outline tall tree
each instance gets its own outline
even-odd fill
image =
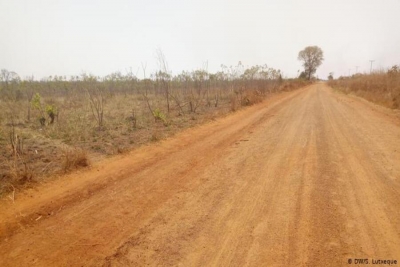
[[[317,46],[309,46],[299,52],[298,56],[298,60],[302,61],[303,62],[304,72],[309,80],[311,79],[312,75],[316,72],[317,68],[321,65],[324,59],[323,55],[323,51]]]

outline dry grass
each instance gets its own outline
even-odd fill
[[[285,80],[282,84],[280,88],[281,91],[291,91],[308,85],[312,83],[311,82],[307,80],[301,79],[288,79],[290,80]]]
[[[276,78],[260,79],[230,78],[224,77],[219,80],[215,78],[181,81],[175,78],[169,81],[169,107],[167,104],[166,95],[161,83],[156,80],[131,80],[99,81],[87,80],[24,82],[5,85],[0,82],[0,186],[6,191],[13,190],[13,186],[23,181],[27,182],[57,173],[65,173],[78,168],[89,166],[90,162],[100,160],[106,156],[124,153],[149,142],[157,141],[170,136],[181,130],[213,119],[244,107],[258,103],[271,93],[296,89],[308,83],[300,80],[283,80]],[[104,99],[102,113],[104,111],[101,128],[85,89],[98,86]],[[41,97],[41,109],[32,107],[32,102],[26,97],[28,92],[39,93]],[[13,157],[19,150],[19,137],[23,137],[24,156],[13,162]],[[46,114],[42,112],[49,106],[54,107],[57,113],[52,124]],[[15,128],[14,139],[9,137],[10,125]],[[46,122],[43,126],[38,120],[46,115]],[[156,116],[163,118],[157,121]],[[12,113],[12,122],[9,118]]]
[[[250,106],[259,103],[264,100],[264,96],[261,92],[253,90],[248,92],[244,95],[244,96],[241,102],[241,105],[244,106]]]
[[[329,85],[345,93],[352,93],[368,100],[390,108],[396,109],[400,109],[400,70],[398,66],[394,66],[387,71],[380,71],[369,74],[358,74],[351,77],[341,77],[336,80],[329,81]]]
[[[11,180],[12,181],[22,185],[28,182],[31,182],[34,176],[32,171],[27,163],[19,161],[19,160],[8,161],[9,167],[9,173]]]
[[[64,159],[62,167],[62,168],[65,174],[66,173],[70,171],[78,168],[85,167],[89,166],[90,164],[87,153],[85,150],[78,148],[73,148],[65,147],[63,153],[63,157]]]
[[[34,171],[30,168],[29,164],[27,164],[23,158],[14,156],[10,159],[5,159],[1,166],[3,172],[0,178],[0,196],[8,193],[13,192],[13,200],[15,195],[15,190],[25,186],[33,181],[34,175]]]

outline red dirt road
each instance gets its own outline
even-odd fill
[[[362,100],[334,92],[323,83],[292,92],[273,96],[262,103],[213,122],[183,132],[168,140],[147,146],[126,155],[105,161],[89,170],[73,174],[43,185],[34,191],[18,195],[14,204],[3,198],[0,209],[0,266],[298,266],[349,266],[348,259],[377,259],[400,259],[400,119],[395,113]]]

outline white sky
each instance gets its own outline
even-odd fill
[[[298,51],[309,45],[318,45],[324,51],[325,61],[316,74],[325,79],[331,70],[337,76],[355,72],[355,66],[359,66],[359,71],[369,71],[369,59],[374,59],[374,68],[386,68],[400,63],[400,0],[338,0],[332,1],[310,0],[248,0],[244,1],[212,0],[193,1],[189,0],[115,0],[111,1],[91,0],[0,0],[0,67],[17,72],[22,78],[32,74],[37,78],[52,75],[77,75],[84,71],[102,76],[117,71],[124,72],[131,67],[135,73],[142,63],[147,63],[147,74],[157,68],[156,49],[161,48],[173,73],[200,68],[207,60],[209,72],[219,71],[221,64],[236,65],[239,60],[245,65],[265,64],[282,70],[285,76],[295,77],[302,64],[297,60]]]

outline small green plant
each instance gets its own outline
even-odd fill
[[[158,108],[153,111],[153,115],[155,119],[156,123],[158,121],[162,121],[166,126],[167,122],[165,114]]]
[[[45,109],[46,112],[50,119],[50,124],[53,124],[57,113],[57,108],[53,105],[47,105]]]
[[[37,109],[39,110],[42,109],[41,101],[41,97],[39,93],[36,93],[33,97],[32,101],[31,102],[32,106]]]
[[[47,105],[45,106],[47,107],[43,108],[41,97],[39,93],[36,93],[33,97],[31,102],[32,106],[40,112],[39,121],[42,126],[45,126],[46,121],[45,114],[46,114],[49,116],[50,120],[49,124],[53,124],[56,116],[57,116],[57,108],[53,105]]]
[[[39,93],[36,93],[33,97],[31,103],[34,108],[40,112],[39,121],[41,125],[41,126],[45,126],[46,119],[45,119],[43,107],[41,101],[41,97]]]

